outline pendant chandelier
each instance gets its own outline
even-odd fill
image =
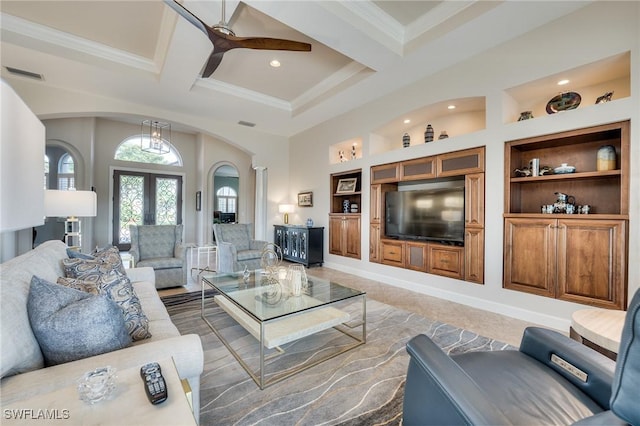
[[[171,150],[171,124],[152,120],[144,120],[141,124],[141,150],[145,152],[161,155],[168,154]]]

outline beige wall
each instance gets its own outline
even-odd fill
[[[629,291],[631,295],[640,285],[640,266],[632,259],[640,259],[640,132],[640,62],[640,3],[635,2],[597,3],[421,81],[295,136],[291,140],[290,170],[293,193],[303,190],[314,190],[314,207],[297,214],[313,217],[316,224],[326,226],[328,222],[329,200],[329,173],[357,168],[363,169],[363,188],[368,188],[370,166],[395,161],[486,145],[486,237],[485,286],[368,262],[369,192],[363,189],[362,207],[362,261],[326,254],[326,264],[337,269],[365,275],[373,279],[562,329],[567,331],[571,312],[584,306],[502,289],[502,266],[504,141],[627,119],[632,119],[631,156],[631,208],[629,258]],[[539,117],[529,122],[503,124],[512,106],[505,93],[506,89],[626,51],[632,51],[631,97],[600,108],[581,108],[570,113]],[[371,150],[371,132],[408,112],[445,100],[473,96],[486,96],[486,129],[439,142],[381,153]],[[363,158],[345,163],[329,165],[330,145],[360,137],[363,142]],[[309,158],[321,158],[327,161],[308,161]],[[398,144],[400,148],[402,134],[398,134]],[[548,93],[548,100],[557,93]]]

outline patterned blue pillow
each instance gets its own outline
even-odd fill
[[[33,331],[44,357],[46,365],[56,365],[124,348],[131,344],[131,339],[126,329],[123,317],[117,305],[106,297],[94,295],[52,283],[34,276],[32,278],[27,303],[28,316]]]

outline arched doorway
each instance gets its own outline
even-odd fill
[[[240,184],[239,173],[236,167],[230,164],[223,164],[214,169],[211,196],[212,215],[213,223],[234,223],[238,221],[238,206],[240,202]],[[215,237],[212,232],[213,241],[215,241]]]

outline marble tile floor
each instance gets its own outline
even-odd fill
[[[472,331],[478,334],[505,342],[518,347],[525,327],[535,324],[479,309],[378,282],[324,267],[314,267],[307,270],[309,274],[339,283],[348,283],[350,287],[359,289],[367,293],[367,297],[425,317],[443,322]],[[198,280],[197,270],[189,269],[189,277],[187,285],[180,287],[158,290],[161,296],[186,292],[198,291],[202,288]]]

